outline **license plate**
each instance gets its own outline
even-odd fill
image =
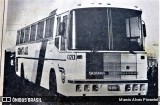
[[[120,91],[120,89],[119,85],[108,85],[108,91]]]

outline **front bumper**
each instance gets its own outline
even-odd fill
[[[117,81],[112,81],[100,80],[96,80],[90,79],[92,80],[68,80],[68,85],[70,88],[67,93],[66,96],[134,96],[143,95],[147,95],[148,87],[148,85],[147,80],[137,80]]]

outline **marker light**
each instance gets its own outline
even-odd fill
[[[136,8],[138,8],[138,6],[133,6]]]
[[[140,91],[144,91],[145,89],[145,84],[140,84]]]
[[[95,92],[99,90],[99,89],[98,85],[93,85],[92,87],[92,91],[96,91]]]
[[[131,86],[132,85],[128,84],[126,85],[125,86],[125,91],[130,91],[131,90]]]
[[[81,4],[76,5],[79,6],[81,6]]]
[[[77,55],[77,59],[82,59],[83,58],[82,55]]]
[[[139,90],[138,89],[138,84],[133,84],[132,90],[135,91]]]
[[[97,3],[100,5],[102,5],[102,3]]]
[[[76,92],[81,92],[82,90],[82,86],[80,85],[76,85]]]
[[[89,85],[85,85],[84,87],[84,91],[89,92],[90,90],[90,86]]]

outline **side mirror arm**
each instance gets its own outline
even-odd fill
[[[142,29],[144,38],[145,37],[147,36],[146,33],[146,26],[144,21],[142,19],[143,24],[142,22]]]

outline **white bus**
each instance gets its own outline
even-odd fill
[[[146,36],[145,26],[141,18],[142,11],[136,6],[133,7],[117,6],[107,3],[93,3],[89,4],[79,4],[73,7],[69,7],[69,9],[65,11],[61,10],[64,8],[59,8],[51,12],[49,16],[43,19],[25,27],[17,31],[16,54],[16,74],[21,77],[27,79],[32,82],[45,88],[50,90],[54,94],[61,94],[65,96],[107,96],[146,95],[148,90],[147,75],[147,58],[146,53],[144,49],[144,40]]]

